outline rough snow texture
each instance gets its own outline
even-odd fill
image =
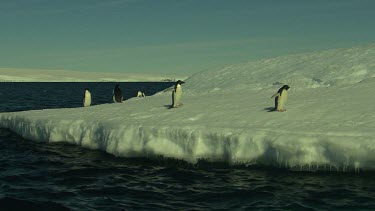
[[[366,46],[348,49],[337,49],[318,52],[284,56],[229,66],[219,69],[198,73],[189,79],[185,87],[196,93],[214,92],[221,90],[225,91],[244,90],[255,90],[280,87],[284,84],[289,84],[292,88],[297,89],[328,87],[333,87],[341,85],[348,85],[357,83],[369,78],[375,77],[375,44]]]
[[[132,73],[109,73],[105,72],[101,73],[95,72],[80,72],[76,71],[56,70],[27,69],[5,68],[0,68],[0,82],[125,82],[132,81],[130,82],[140,81],[144,82],[149,81],[166,81],[176,79],[182,79],[187,77],[173,75],[175,76],[169,75],[144,74]]]
[[[27,139],[38,141],[57,142],[63,141],[94,149],[100,149],[117,156],[130,157],[150,157],[161,156],[184,160],[195,164],[200,158],[209,161],[223,161],[232,164],[257,164],[306,170],[316,169],[345,171],[362,170],[375,170],[375,101],[373,96],[375,84],[375,45],[349,49],[332,50],[307,54],[292,55],[227,67],[222,69],[199,73],[189,78],[183,86],[183,107],[174,109],[167,109],[171,102],[171,92],[167,91],[145,98],[133,98],[121,104],[107,104],[82,108],[59,109],[5,113],[0,113],[0,126],[14,131]],[[285,112],[269,112],[275,102],[270,98],[285,82],[291,86]]]

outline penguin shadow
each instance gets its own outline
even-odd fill
[[[167,109],[170,109],[174,107],[171,105],[165,105],[163,106]]]
[[[167,109],[178,108],[182,107],[183,104],[182,103],[180,104],[176,107],[172,107],[174,106],[170,104],[171,105],[165,105],[163,106]]]
[[[273,112],[277,110],[273,107],[267,107],[263,109],[268,112]]]

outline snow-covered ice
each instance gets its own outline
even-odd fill
[[[121,104],[106,104],[89,107],[27,111],[8,113],[0,113],[0,127],[8,128],[27,139],[38,141],[55,142],[64,141],[92,149],[100,149],[117,156],[130,157],[150,157],[161,156],[184,160],[195,164],[200,158],[209,161],[223,161],[232,164],[259,164],[307,170],[319,169],[344,171],[359,170],[375,170],[375,117],[374,110],[375,100],[373,96],[375,84],[375,44],[348,49],[338,49],[311,53],[291,55],[224,67],[220,69],[198,73],[189,78],[183,86],[182,108],[168,109],[171,103],[171,94],[169,90],[144,98],[133,98]],[[274,99],[269,98],[285,83],[291,87],[285,112],[268,112],[274,104]]]

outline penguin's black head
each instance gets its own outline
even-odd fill
[[[115,87],[115,88],[119,88],[120,84],[116,84]]]
[[[175,85],[180,84],[180,85],[186,82],[179,80],[175,83],[177,84]]]
[[[281,88],[287,90],[290,88],[288,85],[285,85]]]
[[[86,91],[88,91],[88,88],[83,89]]]

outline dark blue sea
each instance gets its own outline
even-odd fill
[[[104,152],[85,149],[71,144],[36,142],[26,140],[6,129],[0,129],[0,211],[13,210],[121,210],[250,210],[375,210],[375,172],[303,172],[274,167],[250,166],[230,166],[225,163],[216,163],[200,162],[194,165],[181,161],[161,158],[153,160],[115,157]],[[0,83],[0,112],[53,108],[82,107],[83,88],[89,88],[93,97],[93,105],[112,103],[112,93],[115,83]],[[139,89],[149,96],[172,85],[171,83],[120,83],[125,99],[133,98]]]

